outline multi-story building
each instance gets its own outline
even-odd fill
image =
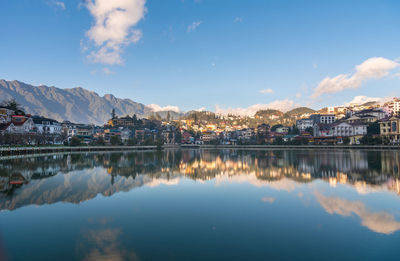
[[[397,144],[400,143],[400,117],[396,116],[393,116],[393,117],[386,119],[381,120],[380,123],[380,134],[381,136],[389,138],[390,141]]]
[[[126,117],[116,117],[108,121],[108,125],[113,126],[119,126],[130,127],[135,126],[136,118],[137,117],[124,116]]]
[[[283,126],[282,127],[278,127],[275,132],[281,134],[287,134],[289,131],[289,127]]]
[[[93,126],[87,125],[77,125],[76,128],[76,135],[79,136],[90,136],[94,134],[94,130]]]
[[[27,116],[19,115],[13,115],[12,117],[12,121],[11,121],[13,126],[11,130],[11,132],[16,133],[26,133],[32,131],[34,127],[34,124],[32,118]]]
[[[374,122],[375,122],[379,119],[377,117],[370,115],[360,115],[356,114],[358,115],[354,115],[347,119],[345,121],[349,123],[362,123],[366,124]]]
[[[356,112],[354,116],[363,117],[369,116],[370,118],[371,116],[376,118],[378,120],[384,119],[387,116],[385,112],[381,109],[377,108],[372,108],[374,109],[367,109],[360,111]]]
[[[300,131],[304,131],[308,128],[313,127],[313,120],[309,118],[305,118],[307,119],[300,119],[296,121],[296,126]]]
[[[394,98],[393,101],[389,102],[388,104],[389,112],[394,115],[399,115],[400,113],[400,99],[396,98]]]
[[[314,114],[310,116],[310,119],[313,120],[313,125],[316,124],[330,124],[335,122],[336,121],[336,117],[335,114]]]
[[[11,118],[14,113],[15,112],[6,108],[0,108],[0,124],[3,123],[7,123],[11,122]]]
[[[72,123],[69,121],[63,121],[61,125],[62,130],[62,134],[67,137],[70,138],[77,135],[77,124]]]
[[[39,133],[44,134],[48,134],[61,135],[62,131],[62,127],[60,123],[59,122],[55,120],[37,116],[33,116],[32,119],[34,123],[36,132]]]
[[[213,140],[216,140],[217,138],[217,137],[216,133],[211,131],[208,131],[204,133],[201,136],[201,140],[205,143],[209,142]]]
[[[356,123],[340,122],[341,123],[337,122],[333,124],[332,129],[332,133],[334,137],[338,137],[341,138],[346,137],[350,137],[350,144],[360,144],[360,139],[367,134],[367,125],[363,124]]]

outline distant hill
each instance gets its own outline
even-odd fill
[[[260,110],[255,113],[255,117],[258,118],[268,118],[273,115],[281,117],[285,114],[284,113],[278,110],[270,109],[266,109],[268,110]]]
[[[62,89],[55,87],[49,87],[44,85],[38,86],[31,85],[18,81],[12,81],[0,80],[0,100],[7,100],[13,98],[17,100],[28,113],[35,115],[39,115],[55,119],[59,121],[68,120],[72,122],[83,123],[92,123],[100,125],[105,123],[110,117],[110,111],[114,108],[118,116],[132,115],[135,114],[139,117],[143,117],[151,115],[155,111],[141,103],[138,103],[129,99],[123,99],[117,98],[111,94],[107,94],[102,97],[95,92],[78,87],[69,89]],[[175,112],[170,112],[173,119],[178,117]],[[161,115],[167,115],[167,112],[160,112]]]
[[[285,117],[298,117],[304,114],[308,114],[315,113],[316,111],[310,108],[306,107],[300,107],[293,109],[289,111],[284,114]]]

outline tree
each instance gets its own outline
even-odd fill
[[[167,122],[170,122],[171,118],[170,111],[168,111],[167,114]]]
[[[367,135],[379,135],[380,133],[380,124],[377,122],[372,122],[374,123],[370,123],[367,127]]]
[[[137,117],[137,116],[135,113],[133,116],[133,121],[136,126],[138,120]]]
[[[115,136],[111,136],[110,141],[111,145],[116,146],[116,145],[120,145],[122,142],[120,136],[114,135]]]
[[[182,139],[182,136],[180,130],[177,129],[175,133],[175,143],[176,143],[180,144]]]
[[[17,115],[25,115],[25,113],[20,104],[13,98],[2,102],[1,105],[3,107],[13,111]]]
[[[111,114],[111,118],[114,119],[116,118],[115,108],[113,108]]]
[[[96,144],[100,146],[104,146],[105,144],[105,142],[102,136],[99,136],[97,140]]]
[[[275,139],[273,143],[275,145],[283,145],[284,143],[284,141],[282,137],[279,137],[275,138]]]
[[[300,134],[300,132],[298,128],[294,125],[293,125],[290,130],[289,133],[289,134],[296,135]]]
[[[138,144],[138,142],[136,138],[130,138],[129,140],[128,138],[127,145],[129,146],[133,146]]]
[[[344,137],[343,140],[343,144],[348,145],[350,142],[350,138],[348,137]]]
[[[73,136],[70,141],[70,146],[81,146],[82,144],[82,143],[81,139],[75,136]]]
[[[311,134],[312,137],[313,135],[313,128],[311,127],[307,127],[305,130],[305,132],[307,132]]]

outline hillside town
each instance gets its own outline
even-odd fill
[[[200,145],[205,144],[220,145],[281,145],[334,144],[357,145],[365,144],[372,145],[384,144],[391,145],[400,144],[400,99],[395,98],[381,105],[373,102],[360,105],[341,106],[324,108],[318,111],[303,107],[292,110],[285,113],[275,110],[262,110],[251,116],[221,115],[205,111],[193,111],[177,119],[173,119],[168,112],[164,118],[156,113],[147,118],[139,118],[135,115],[117,116],[114,108],[110,114],[110,119],[102,126],[64,121],[59,121],[25,112],[15,100],[5,101],[0,105],[0,145],[68,145],[72,146],[89,145],[151,145],[174,144],[189,144]]]

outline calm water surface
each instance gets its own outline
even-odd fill
[[[396,151],[318,150],[297,151],[293,150],[258,151],[218,150],[183,150],[179,151],[96,154],[73,154],[10,160],[0,160],[0,260],[261,260],[400,260],[400,153]]]

